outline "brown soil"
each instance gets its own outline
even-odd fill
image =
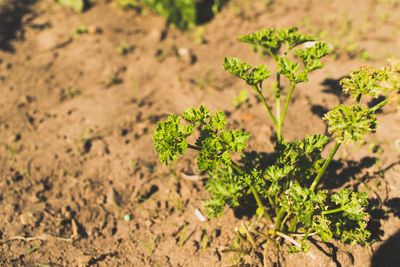
[[[334,0],[230,1],[220,14],[204,26],[203,43],[199,44],[194,36],[197,29],[183,33],[176,29],[167,27],[163,19],[149,12],[124,11],[111,7],[107,0],[91,1],[91,8],[81,15],[47,0],[4,0],[0,7],[0,223],[0,266],[230,266],[235,264],[235,254],[222,252],[234,239],[234,228],[252,219],[252,215],[241,215],[227,208],[221,219],[201,222],[194,212],[196,208],[206,214],[201,202],[209,196],[204,189],[205,175],[194,172],[194,163],[189,154],[169,169],[159,163],[152,144],[152,132],[158,120],[164,119],[171,113],[180,113],[187,108],[204,104],[214,111],[223,109],[235,126],[246,128],[253,136],[247,151],[272,151],[274,134],[261,105],[251,91],[248,103],[235,110],[232,100],[246,85],[223,70],[221,64],[224,56],[235,56],[254,64],[265,62],[271,66],[271,60],[251,51],[246,44],[235,41],[236,37],[264,28],[298,26],[302,32],[318,34],[338,48],[336,54],[325,59],[326,67],[312,74],[311,81],[296,91],[283,130],[289,140],[301,138],[310,133],[325,133],[326,126],[321,119],[323,113],[346,99],[338,90],[338,80],[360,65],[368,64],[378,66],[386,64],[386,57],[398,54],[400,46],[400,4],[381,0]],[[359,190],[367,190],[375,208],[369,221],[374,240],[369,247],[344,245],[338,242],[322,243],[315,238],[309,254],[270,253],[265,266],[399,266],[400,236],[399,232],[400,214],[400,117],[395,108],[389,107],[377,116],[380,124],[376,134],[368,137],[365,145],[344,148],[337,156],[325,187],[334,190],[346,186]],[[245,256],[246,263],[252,266],[262,266],[262,259],[256,254]],[[74,38],[72,31],[82,25],[89,26],[89,32]],[[126,42],[126,54],[118,53],[122,42]],[[371,141],[380,148],[370,152]],[[205,234],[208,239],[207,247],[202,246]],[[183,50],[189,51],[189,56],[177,53]]]

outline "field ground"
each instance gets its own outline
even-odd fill
[[[272,63],[271,59],[252,51],[246,44],[236,41],[236,37],[265,28],[298,26],[301,32],[313,34],[330,43],[336,51],[324,60],[326,67],[312,73],[310,81],[296,90],[282,130],[289,140],[298,139],[310,133],[326,133],[326,125],[321,118],[325,112],[348,98],[340,93],[338,80],[361,65],[384,66],[388,57],[400,55],[400,6],[398,1],[370,0],[311,0],[251,1],[231,0],[215,18],[198,28],[185,32],[166,26],[165,20],[150,12],[124,11],[113,7],[105,0],[94,1],[88,10],[81,14],[47,0],[3,0],[0,10],[0,266],[230,266],[237,263],[237,254],[221,252],[234,241],[234,229],[244,221],[255,220],[253,215],[227,209],[221,219],[201,222],[194,212],[198,209],[205,214],[202,202],[208,195],[203,186],[208,176],[197,172],[190,154],[168,169],[159,163],[152,144],[152,133],[157,122],[172,113],[181,113],[184,109],[205,104],[213,111],[222,110],[229,115],[230,126],[244,127],[252,134],[248,151],[273,151],[273,126],[250,90],[248,102],[235,109],[232,100],[246,85],[222,69],[222,61],[225,56],[239,57],[253,64]],[[346,187],[368,191],[372,210],[369,226],[373,235],[373,243],[368,247],[344,245],[338,242],[322,243],[314,238],[309,254],[291,254],[269,251],[266,266],[400,266],[400,162],[400,116],[395,107],[387,107],[378,115],[379,127],[376,134],[368,137],[365,145],[347,147],[338,154],[328,176],[330,182],[323,185],[331,191]],[[252,254],[244,257],[249,266],[262,266],[262,258]],[[85,25],[89,32],[79,34],[72,32]]]

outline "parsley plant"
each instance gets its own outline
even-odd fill
[[[326,178],[326,170],[341,145],[360,141],[369,133],[374,132],[377,126],[375,112],[389,102],[388,92],[398,96],[399,86],[399,79],[391,79],[394,67],[380,69],[369,67],[361,67],[341,81],[343,90],[354,98],[354,104],[337,106],[323,117],[328,123],[330,137],[322,135],[309,135],[298,141],[287,141],[282,134],[282,128],[293,91],[299,83],[307,82],[309,73],[325,66],[320,60],[329,53],[329,47],[327,43],[316,42],[314,37],[299,33],[296,27],[279,29],[265,29],[238,38],[238,40],[260,47],[273,58],[276,66],[272,71],[265,65],[253,66],[236,58],[226,57],[223,63],[224,69],[244,81],[257,94],[264,106],[268,115],[276,127],[276,142],[274,154],[267,156],[243,151],[250,136],[246,131],[225,128],[227,124],[224,112],[218,111],[214,114],[205,106],[185,110],[182,116],[172,115],[165,121],[159,121],[154,133],[153,140],[161,162],[166,165],[174,161],[188,149],[198,150],[197,169],[209,172],[209,179],[205,188],[213,195],[205,203],[209,217],[220,217],[226,205],[234,208],[244,204],[243,199],[249,195],[253,196],[257,204],[258,219],[256,225],[239,232],[242,236],[241,240],[248,240],[254,250],[258,250],[262,241],[277,246],[286,240],[290,245],[289,252],[307,252],[311,245],[306,240],[314,234],[324,241],[328,241],[333,237],[351,244],[369,244],[370,232],[366,229],[369,216],[365,210],[368,205],[367,194],[363,192],[355,192],[348,188],[332,193],[318,187],[322,178]],[[263,95],[263,82],[270,77],[276,77],[272,87],[275,110]],[[387,97],[373,107],[362,106],[360,101],[362,97],[377,97],[382,95]],[[335,143],[328,157],[324,159],[321,153],[331,140]],[[193,134],[196,129],[200,131],[195,143],[190,144],[187,138]],[[236,163],[231,155],[237,152],[242,152],[242,159]],[[312,45],[304,48],[298,48],[301,44],[312,41]],[[281,82],[282,78],[288,80],[288,86],[284,87]],[[267,226],[261,227],[260,220],[267,220]],[[284,97],[283,90],[287,91]]]

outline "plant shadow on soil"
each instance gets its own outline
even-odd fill
[[[11,43],[12,40],[24,40],[24,32],[23,28],[24,24],[22,20],[24,15],[32,12],[30,8],[37,0],[10,0],[12,1],[7,1],[0,5],[0,50],[2,50],[13,53],[15,52],[14,48]]]
[[[196,13],[197,20],[197,24],[199,25],[204,24],[210,21],[214,18],[215,14],[213,13],[212,6],[214,5],[215,1],[216,0],[202,0],[196,2],[196,7],[197,15]],[[227,3],[222,3],[225,4]]]
[[[400,266],[400,258],[398,254],[400,250],[400,231],[397,231],[394,235],[389,238],[386,242],[382,244],[374,254],[371,260],[371,267],[381,267]]]

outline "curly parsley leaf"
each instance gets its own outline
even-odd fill
[[[328,131],[332,133],[336,132],[338,141],[346,144],[352,141],[357,142],[364,138],[365,135],[375,131],[377,126],[376,116],[373,110],[368,108],[363,108],[358,105],[347,106],[343,105],[338,105],[324,116],[324,120],[328,120]]]
[[[165,165],[176,160],[180,154],[182,155],[186,150],[187,146],[188,146],[186,138],[193,133],[193,125],[191,124],[184,125],[181,121],[182,117],[177,115],[170,115],[166,121],[158,122],[157,126],[154,132],[153,138],[153,142],[155,146],[155,150],[159,153],[159,160]]]
[[[223,64],[224,69],[231,73],[237,77],[243,79],[247,84],[252,85],[257,85],[266,79],[272,74],[267,68],[264,64],[258,66],[254,68],[249,64],[245,62],[242,63],[238,58],[225,57]]]
[[[320,59],[328,54],[330,50],[328,44],[318,42],[312,46],[307,48],[304,50],[300,49],[296,50],[297,55],[299,56],[303,64],[306,71],[307,72],[311,71],[315,69],[319,69],[323,67],[325,65],[318,59]]]
[[[378,97],[383,91],[382,81],[389,79],[389,73],[387,69],[382,69],[371,67],[365,66],[351,72],[349,78],[345,78],[340,81],[344,92],[350,94],[355,100],[361,95],[367,95],[373,97]]]
[[[231,168],[226,168],[221,168],[215,171],[210,172],[210,176],[205,188],[209,192],[213,194],[213,195],[209,200],[205,201],[205,206],[207,210],[207,214],[209,218],[219,218],[223,213],[225,205],[227,205],[233,208],[238,207],[240,198],[244,195],[244,188],[241,182],[239,181],[243,178],[235,172],[233,172]]]

